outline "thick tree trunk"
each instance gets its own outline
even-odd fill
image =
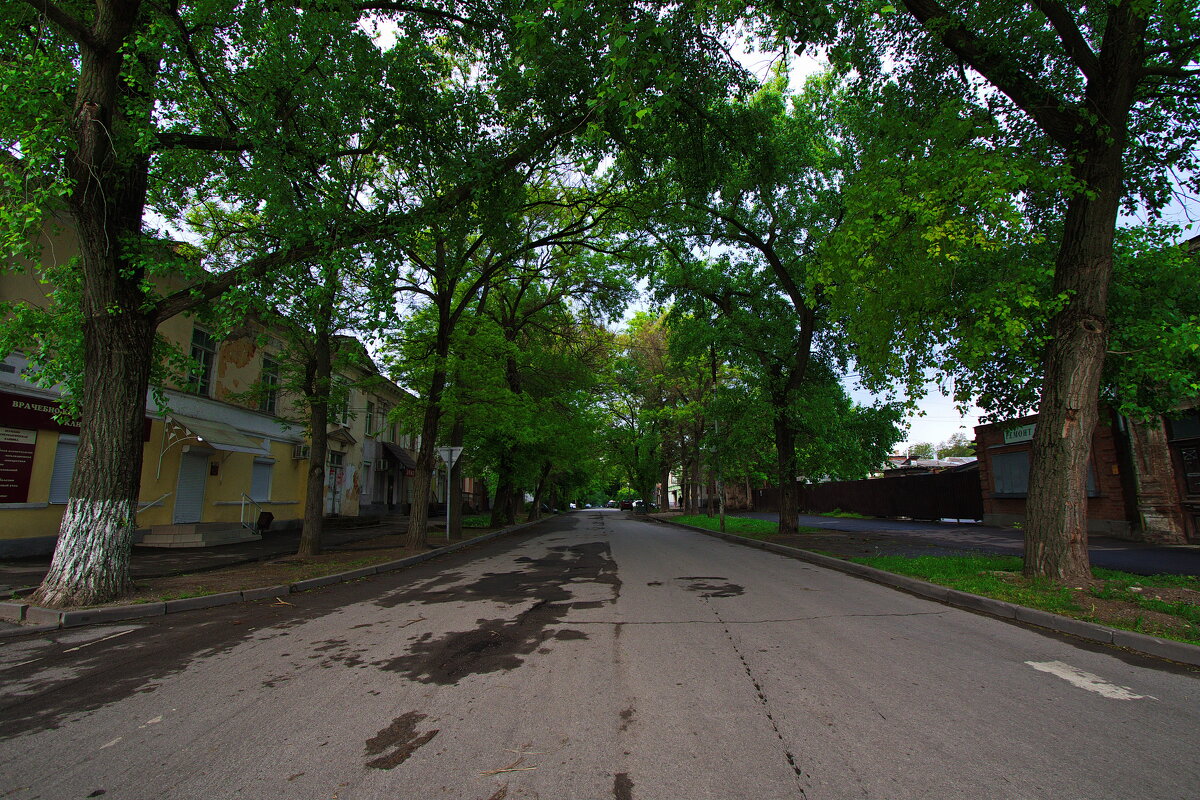
[[[1070,296],[1067,305],[1052,321],[1052,336],[1044,356],[1044,377],[1030,471],[1025,534],[1025,574],[1066,582],[1088,580],[1091,576],[1087,545],[1087,480],[1092,436],[1098,416],[1098,393],[1107,347],[1107,295],[1112,273],[1114,229],[1122,187],[1120,149],[1115,145],[1087,158],[1076,173],[1092,193],[1076,195],[1068,205],[1062,242],[1056,262],[1055,291]]]
[[[787,420],[787,408],[776,406],[775,410],[774,429],[777,458],[777,476],[779,491],[779,533],[784,534],[794,534],[798,532],[798,492],[795,462],[795,432]]]
[[[430,493],[435,469],[435,450],[440,418],[440,409],[438,403],[431,398],[426,407],[413,484],[413,495],[406,541],[406,546],[410,548],[424,548],[428,537],[428,521]],[[440,401],[440,388],[438,394]]]
[[[436,466],[435,455],[442,411],[441,406],[447,379],[446,363],[450,348],[450,324],[447,310],[443,307],[435,347],[436,366],[431,376],[421,433],[421,439],[413,483],[413,498],[410,511],[406,543],[409,548],[423,548],[427,544],[429,503],[430,491]]]
[[[490,521],[491,527],[503,527],[514,523],[516,512],[514,501],[515,486],[513,478],[513,462],[510,450],[505,450],[499,457],[497,465],[497,478],[495,498]]]
[[[325,510],[324,505],[327,468],[328,436],[328,417],[332,372],[331,341],[328,325],[319,324],[320,328],[315,338],[312,365],[312,374],[307,383],[306,390],[310,411],[311,442],[303,525],[297,555],[311,557],[321,553]]]
[[[63,163],[71,192],[68,202],[77,230],[82,261],[82,299],[84,356],[79,448],[67,503],[52,564],[32,601],[53,607],[101,603],[130,589],[129,562],[140,483],[147,390],[157,322],[141,289],[140,242],[149,160],[144,154],[114,156],[114,130],[120,126],[122,45],[132,32],[140,4],[132,1],[102,10],[91,30],[91,43],[80,48],[80,75],[70,127],[73,144]]]
[[[154,336],[154,323],[143,315],[128,313],[101,313],[84,321],[86,382],[84,386],[79,447],[67,505],[50,569],[31,601],[51,607],[86,605],[108,601],[132,589],[129,564],[142,464],[146,401]]]

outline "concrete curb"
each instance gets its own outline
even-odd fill
[[[865,579],[969,611],[1038,627],[1192,666],[1200,667],[1200,646],[1109,627],[956,590],[890,572],[797,548],[765,542],[666,520],[658,519],[660,523],[713,536],[730,542],[765,550]]]
[[[541,519],[512,526],[406,558],[340,573],[312,578],[285,585],[270,586],[169,601],[65,611],[11,602],[0,603],[0,620],[19,623],[33,623],[12,629],[0,630],[0,639],[73,627],[157,616],[193,610],[273,598],[398,570],[535,526],[553,517]]]

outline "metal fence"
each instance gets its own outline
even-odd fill
[[[905,517],[922,520],[950,518],[967,519],[982,519],[983,512],[982,495],[978,469],[927,474],[814,484],[800,484],[799,506],[802,512],[819,513],[838,510],[878,517]],[[756,511],[779,511],[779,491],[775,486],[754,491],[754,507]]]

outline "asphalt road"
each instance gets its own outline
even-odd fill
[[[583,511],[522,534],[398,573],[265,602],[4,642],[0,647],[0,798],[288,798],[627,800],[920,798],[1195,798],[1199,787],[1200,673],[959,611],[808,564],[610,511]]]

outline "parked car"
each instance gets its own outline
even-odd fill
[[[620,510],[632,510],[634,506],[634,502],[630,500],[621,500],[619,506]]]
[[[656,504],[652,502],[647,503],[646,501],[638,500],[633,502],[633,510],[642,513],[648,513],[657,512],[658,508]]]

